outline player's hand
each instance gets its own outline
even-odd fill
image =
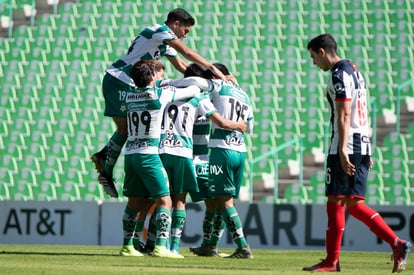
[[[340,155],[341,166],[343,170],[347,175],[351,176],[355,175],[355,170],[356,172],[355,166],[350,162],[349,157],[347,154],[342,153],[338,154]]]
[[[239,131],[242,133],[244,133],[246,131],[247,127],[247,121],[243,120],[238,122],[239,125],[237,129]]]
[[[225,75],[226,79],[226,81],[230,81],[236,84],[238,83],[236,79],[233,75]]]

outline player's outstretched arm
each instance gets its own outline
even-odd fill
[[[189,48],[183,43],[177,39],[173,39],[175,40],[167,41],[168,45],[172,47],[176,50],[188,60],[197,64],[209,70],[214,73],[217,77],[223,80],[226,80],[226,77],[214,66],[206,60],[195,51]]]

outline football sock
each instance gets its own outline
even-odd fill
[[[226,224],[225,224],[223,216],[221,213],[222,212],[218,209],[216,209],[215,215],[213,221],[213,228],[211,236],[210,245],[213,246],[217,246],[219,242],[223,235]]]
[[[133,240],[136,222],[136,218],[137,212],[127,207],[126,207],[124,211],[124,214],[122,219],[123,233],[123,245],[133,245]]]
[[[157,208],[156,221],[157,229],[156,246],[167,246],[167,243],[169,239],[169,235],[171,227],[171,213],[168,209],[164,208]]]
[[[134,233],[133,238],[133,244],[136,250],[137,249],[138,251],[139,247],[139,244],[141,240],[143,228],[144,228],[145,221],[136,221]]]
[[[394,232],[379,214],[379,213],[374,210],[368,206],[364,203],[358,203],[348,208],[348,212],[357,219],[359,220],[369,227],[370,230],[378,237],[386,242],[390,244],[391,247],[395,247],[395,240],[398,238]]]
[[[104,171],[107,175],[112,177],[113,173],[113,169],[118,158],[127,139],[127,137],[120,135],[118,131],[115,131],[113,135],[107,145],[108,149],[107,154],[107,156],[104,167]]]
[[[205,211],[205,216],[203,220],[203,238],[201,246],[206,246],[210,245],[210,241],[212,236],[213,226],[213,222],[215,215],[214,213],[209,212]]]
[[[326,260],[331,263],[336,263],[339,259],[342,239],[345,227],[345,206],[339,203],[327,201],[327,205],[328,225],[326,232],[326,248],[327,256]]]
[[[236,244],[238,248],[243,248],[247,246],[248,246],[247,242],[244,236],[243,231],[242,224],[239,216],[235,207],[231,207],[226,209],[222,212],[222,213],[225,223],[230,234],[233,240]]]
[[[186,218],[186,210],[178,210],[174,209],[172,214],[171,233],[171,245],[170,249],[174,251],[179,251],[179,247],[180,241],[182,234]]]

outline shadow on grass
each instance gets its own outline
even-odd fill
[[[8,251],[2,250],[1,252],[0,250],[0,255],[35,255],[54,256],[115,256],[119,257],[119,254],[112,254],[96,253],[92,253],[72,252],[45,252],[25,251]]]

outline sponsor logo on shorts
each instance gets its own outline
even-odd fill
[[[223,174],[222,166],[214,165],[210,165],[210,174],[215,175]]]

